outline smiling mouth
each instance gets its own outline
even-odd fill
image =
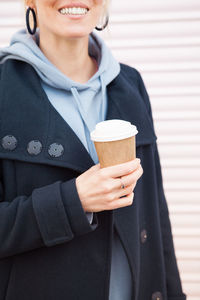
[[[86,13],[90,10],[89,9],[80,7],[71,7],[67,8],[63,8],[58,11],[63,15],[83,15],[88,14]]]

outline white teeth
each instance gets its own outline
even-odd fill
[[[59,11],[60,13],[64,15],[66,14],[79,15],[83,15],[87,13],[88,11],[88,9],[79,7],[72,7],[68,8],[64,8]]]
[[[66,12],[66,10],[64,8],[60,10],[61,15],[62,14],[65,14]]]

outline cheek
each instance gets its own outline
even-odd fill
[[[48,23],[48,20],[51,20],[55,15],[55,6],[57,1],[53,0],[38,0],[39,3],[38,4],[36,7],[38,23]]]
[[[100,10],[102,11],[104,8],[104,6],[105,0],[95,0],[91,1],[90,5],[93,7],[95,7]]]
[[[49,6],[55,6],[58,1],[54,0],[36,0],[35,3],[36,1],[37,5],[44,6],[44,7]]]
[[[102,5],[107,1],[104,0],[94,0],[94,2],[97,6],[98,4]]]
[[[101,15],[104,11],[105,8],[103,4],[101,3],[104,1],[99,1],[97,0],[95,5],[93,6],[97,14]]]
[[[48,11],[53,8],[55,9],[56,5],[56,3],[59,1],[53,0],[36,0],[36,6],[35,4],[37,12],[40,14],[42,13],[43,14],[47,11]]]

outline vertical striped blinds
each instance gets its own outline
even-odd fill
[[[161,161],[166,198],[168,202],[176,252],[184,290],[188,295],[188,300],[200,300],[200,0],[169,0],[165,1],[155,0],[142,0],[138,1],[126,0],[113,0],[111,11],[109,31],[101,33],[117,59],[138,69],[142,75],[150,96]],[[23,26],[23,5],[21,0],[0,0],[0,47],[7,45],[12,33]]]

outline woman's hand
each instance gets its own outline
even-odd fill
[[[105,210],[110,210],[131,205],[133,201],[133,197],[134,195],[133,191],[136,185],[137,181],[143,173],[142,167],[140,163],[140,159],[137,158],[132,161],[117,165],[109,167],[104,168],[100,169],[100,164],[95,165],[82,174],[76,178],[76,185],[80,200],[81,200],[82,206],[85,212],[97,212]],[[122,183],[126,187],[122,188]]]

